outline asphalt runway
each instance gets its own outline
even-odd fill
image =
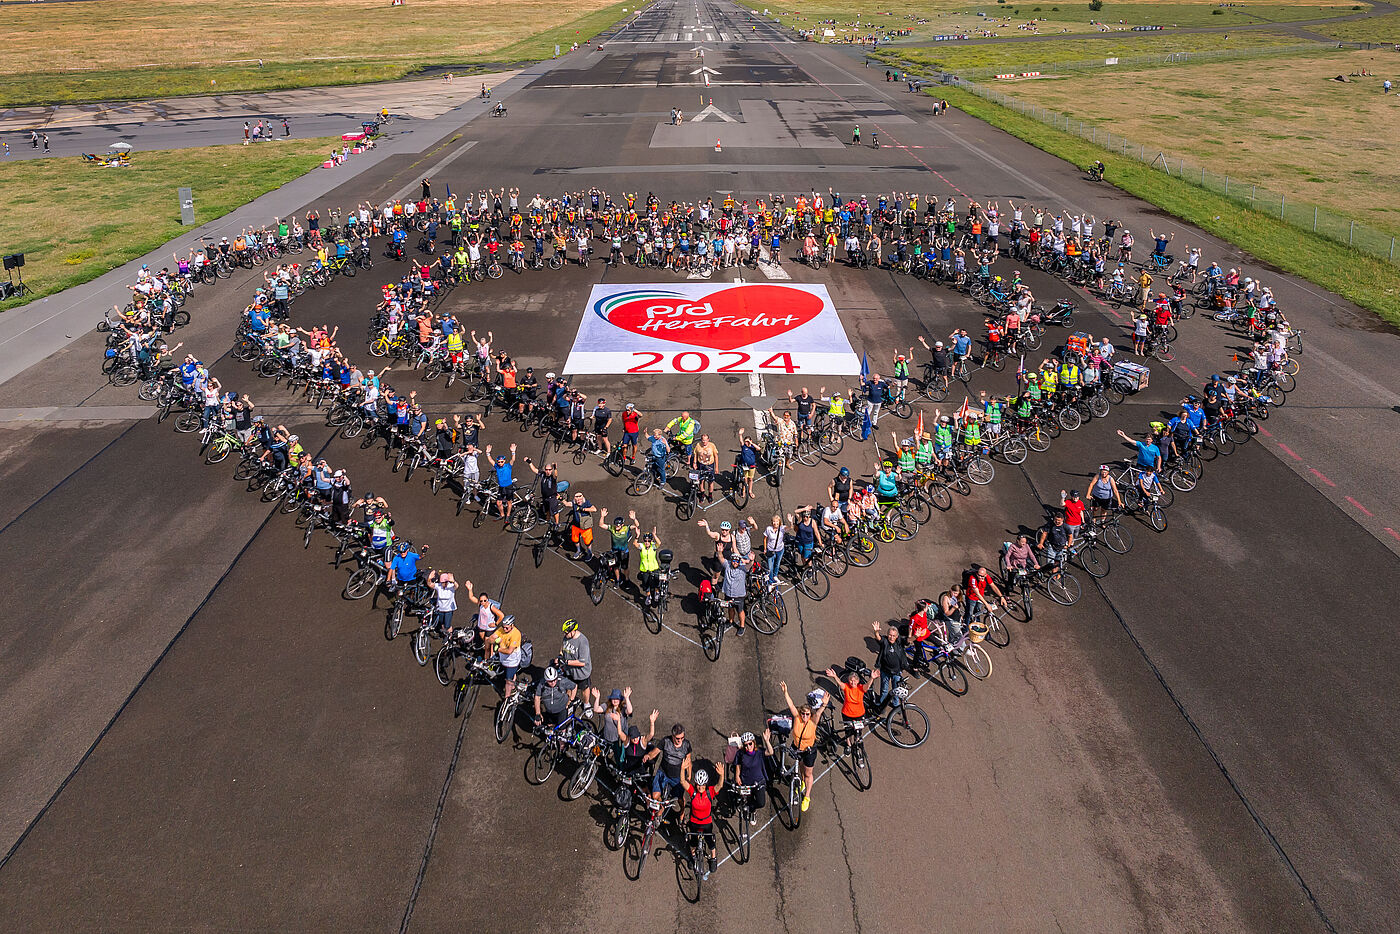
[[[1197,491],[1178,495],[1165,534],[1134,527],[1135,547],[1071,610],[1038,601],[1035,619],[993,650],[994,673],[961,698],[920,679],[914,699],[931,715],[930,741],[913,752],[870,741],[874,785],[864,794],[828,762],[800,828],[761,818],[750,865],[728,859],[705,886],[699,905],[680,898],[668,856],[628,879],[623,856],[604,847],[597,798],[565,803],[556,780],[536,788],[523,779],[529,742],[497,744],[490,733],[496,698],[483,690],[477,709],[454,719],[449,693],[418,667],[405,637],[385,642],[383,611],[339,596],[347,572],[231,479],[229,465],[205,467],[195,441],[151,420],[0,422],[0,472],[12,493],[0,511],[0,551],[17,617],[0,650],[0,917],[13,930],[189,928],[435,930],[483,917],[489,930],[635,930],[638,916],[680,930],[1381,930],[1393,923],[1394,753],[1376,740],[1400,721],[1391,675],[1398,651],[1385,609],[1395,598],[1395,552],[1382,530],[1397,492],[1384,482],[1395,446],[1378,397],[1395,388],[1394,335],[1360,328],[1337,302],[1299,313],[1311,330],[1300,386],[1259,438],[1209,465]],[[658,493],[635,501],[592,460],[561,472],[610,512],[635,508],[680,560],[682,601],[654,636],[618,592],[592,607],[581,568],[557,552],[536,567],[525,540],[453,511],[450,496],[391,472],[379,449],[337,439],[314,413],[229,358],[215,372],[349,472],[356,490],[384,495],[427,560],[497,596],[546,658],[560,639],[558,625],[572,615],[592,641],[598,687],[630,686],[641,717],[659,707],[659,729],[681,720],[701,754],[717,756],[729,730],[754,729],[781,704],[780,680],[798,692],[851,654],[869,656],[870,624],[909,612],[1122,450],[1114,430],[1139,430],[1198,383],[1229,339],[1206,319],[1186,321],[1174,368],[1154,367],[1151,387],[956,502],[909,542],[883,545],[877,564],[834,581],[830,598],[816,603],[794,592],[788,625],[773,636],[729,634],[717,662],[701,654],[687,597],[711,548],[694,522],[683,525]],[[434,172],[435,189],[519,186],[526,196],[597,185],[664,198],[732,191],[742,198],[832,185],[1048,201],[1069,192],[1104,215],[1146,220],[1143,207],[1090,184],[1050,158],[958,115],[936,120],[833,49],[789,42],[756,44],[754,62],[788,61],[808,83],[597,88],[635,55],[626,34],[741,33],[746,14],[725,4],[658,4],[583,66],[569,62],[572,85],[555,85],[559,72],[510,98],[508,120],[479,119]],[[458,288],[443,305],[537,372],[562,367],[591,287],[598,282],[662,282],[670,275],[596,263]],[[788,263],[792,281],[826,284],[855,349],[877,366],[920,336],[981,327],[978,307],[948,290],[885,273]],[[800,128],[792,110],[771,106],[745,142],[679,153],[657,142],[671,107],[710,97],[724,114],[748,117],[769,100],[830,115],[820,133],[845,141],[841,114],[872,107],[905,121],[875,119],[895,147],[814,151],[789,142]],[[590,395],[632,401],[659,421],[690,409],[724,449],[752,425],[751,386],[742,376],[579,377]],[[67,410],[135,404],[95,373],[101,343],[96,334],[0,387],[0,414],[25,406]],[[373,272],[306,295],[293,307],[296,324],[331,323],[362,367],[373,362],[364,349],[364,328],[381,282],[397,274],[380,259]],[[821,498],[840,464],[867,475],[890,433],[911,426],[887,414],[873,440],[762,489],[744,512],[759,521]],[[252,277],[240,276],[194,297],[195,320],[179,337],[213,360],[229,346]],[[321,202],[386,198],[445,154],[407,157],[376,167]],[[1120,344],[1124,321],[1086,297],[1038,273],[1025,276],[1043,301],[1074,295],[1082,328]],[[556,455],[513,424],[489,416],[483,440],[538,460]],[[411,380],[430,415],[479,411],[458,389]],[[1009,390],[1012,374],[978,371],[966,392]],[[736,39],[706,51],[705,61],[743,63],[749,54]],[[766,395],[840,378],[765,377]],[[723,501],[704,514],[711,523],[740,515]],[[1366,502],[1380,523],[1367,523],[1344,498]]]

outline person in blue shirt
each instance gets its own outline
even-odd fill
[[[349,256],[349,243],[343,238],[338,238],[335,245],[337,259],[343,259]]]
[[[892,462],[886,461],[875,466],[874,481],[875,493],[881,505],[892,505],[897,501],[898,497],[897,473]]]
[[[779,233],[775,231],[771,238],[769,250],[769,261],[775,265],[781,265],[781,242]]]
[[[664,486],[666,482],[666,461],[670,451],[670,447],[663,429],[653,429],[648,456],[651,465],[658,477],[658,485]]]
[[[499,494],[499,500],[501,507],[501,517],[509,522],[513,506],[513,465],[515,461],[517,446],[513,442],[510,447],[510,456],[508,460],[504,455],[495,457],[493,466]],[[485,452],[491,458],[491,446],[488,445]]]
[[[312,480],[318,499],[329,501],[333,482],[333,471],[329,467],[325,459],[320,459],[312,468]]]
[[[1192,428],[1199,431],[1203,426],[1205,421],[1205,414],[1203,408],[1197,399],[1193,396],[1188,396],[1183,403],[1183,408],[1186,412]]]
[[[388,568],[387,581],[389,585],[400,584],[407,586],[416,583],[419,577],[418,563],[421,558],[420,554],[410,550],[409,543],[405,541],[400,541],[395,548],[396,553]]]
[[[1143,441],[1135,441],[1120,429],[1117,433],[1122,439],[1134,445],[1137,450],[1136,463],[1139,468],[1156,470],[1160,470],[1162,465],[1162,457],[1160,449],[1155,442],[1155,437],[1150,431],[1145,434]]]

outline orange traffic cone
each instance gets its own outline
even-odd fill
[[[720,152],[722,151],[720,139],[717,138],[715,146],[715,151]]]

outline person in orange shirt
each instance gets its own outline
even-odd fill
[[[846,746],[852,745],[856,729],[862,726],[866,716],[865,695],[873,682],[873,674],[867,671],[862,678],[862,672],[854,670],[847,670],[843,681],[834,668],[829,667],[824,673],[839,685],[842,698],[841,712],[846,728]]]

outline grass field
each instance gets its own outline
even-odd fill
[[[1105,58],[1156,55],[1174,52],[1211,52],[1248,51],[1299,43],[1298,39],[1269,31],[1258,30],[1226,35],[1222,33],[1191,33],[1167,36],[1143,36],[1139,34],[1058,42],[1030,40],[980,45],[942,45],[915,47],[890,46],[880,51],[876,56],[884,60],[955,72],[980,70],[997,71],[1039,70],[1027,66],[1077,62],[1102,62]],[[1103,80],[1096,74],[1094,81]]]
[[[1400,44],[1400,13],[1392,13],[1359,21],[1315,26],[1313,31],[1341,40],[1356,42],[1375,42]]]
[[[1102,158],[1115,185],[1214,235],[1242,246],[1262,261],[1302,277],[1375,312],[1393,324],[1400,324],[1400,267],[1361,254],[1321,237],[1302,232],[1272,217],[1241,208],[1238,204],[1129,158],[1117,156],[1074,135],[1067,134],[957,88],[947,86],[936,91],[955,107],[1025,140],[1054,155],[1086,168],[1094,160]]]
[[[210,221],[299,176],[323,161],[333,139],[294,139],[250,147],[240,145],[135,153],[132,165],[123,169],[91,167],[77,157],[37,159],[0,164],[0,190],[8,191],[7,210],[0,215],[0,241],[5,251],[26,253],[25,282],[34,291],[25,302],[85,282],[160,245],[182,232],[176,187],[193,188],[197,223]],[[0,305],[1,309],[22,303],[13,299]]]
[[[1017,27],[1036,19],[1039,35],[1094,31],[1099,23],[1112,30],[1138,25],[1227,27],[1351,16],[1366,9],[1364,4],[1342,0],[1329,3],[1291,4],[1257,0],[1241,0],[1222,7],[1218,2],[1106,2],[1100,11],[1090,11],[1087,2],[1057,2],[1050,0],[967,5],[950,0],[913,0],[907,3],[881,2],[873,5],[845,0],[816,0],[812,2],[769,4],[754,0],[742,0],[747,6],[777,14],[783,23],[802,29],[815,28],[820,21],[835,19],[838,36],[850,33],[858,17],[861,25],[882,29],[912,28],[913,36],[896,42],[916,41],[939,34],[987,31],[1002,37],[1029,34]]]
[[[1400,84],[1400,56],[1392,52],[1355,51],[1196,65],[1165,72],[1161,69],[1093,73],[1093,94],[1084,93],[1086,78],[1026,81],[1002,89],[1018,98],[1064,112],[1224,175],[1248,181],[1324,207],[1386,231],[1400,235],[1400,163],[1393,154],[1394,127],[1400,116],[1400,95],[1382,95],[1380,83],[1384,77]],[[1337,75],[1360,71],[1363,67],[1377,76],[1344,83],[1328,80]]]
[[[635,2],[611,3],[604,0],[417,0],[394,7],[385,0],[233,0],[219,5],[190,0],[93,0],[80,3],[6,4],[0,7],[0,34],[6,35],[5,54],[0,57],[0,106],[141,98],[366,82],[396,78],[424,66],[511,63],[552,57],[556,43],[566,50],[573,41],[586,41],[637,7]]]

